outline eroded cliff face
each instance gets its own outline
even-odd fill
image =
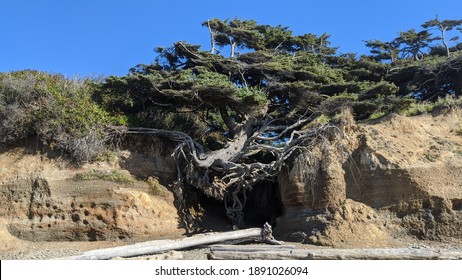
[[[278,221],[277,233],[285,238],[295,241],[318,244],[340,246],[386,246],[405,235],[422,239],[462,241],[462,213],[461,209],[462,185],[462,112],[458,110],[446,110],[436,114],[411,117],[392,115],[371,123],[353,125],[345,128],[343,137],[332,139],[311,151],[296,158],[289,170],[282,171],[279,179],[285,213]]]
[[[294,158],[290,166],[278,173],[278,183],[272,183],[271,188],[281,193],[272,197],[280,197],[283,213],[276,221],[274,230],[277,238],[285,240],[342,247],[376,247],[396,245],[397,240],[412,238],[462,243],[462,112],[458,110],[446,110],[433,115],[423,115],[410,118],[394,115],[373,122],[358,124],[346,121],[339,132],[324,137],[324,141]],[[134,136],[125,142],[120,151],[97,163],[77,167],[39,151],[34,143],[27,143],[2,151],[0,156],[0,220],[7,228],[0,228],[0,235],[7,230],[12,236],[33,241],[156,239],[184,234],[172,192],[176,174],[176,165],[171,155],[175,144],[168,141],[141,136]],[[113,181],[104,176],[87,180],[75,180],[87,172],[106,173],[116,172],[132,180],[128,182]],[[200,215],[213,216],[209,222],[226,225],[225,215],[211,215],[220,202],[214,201],[213,207],[202,201],[204,207],[198,210]],[[261,211],[281,211],[279,207],[247,208],[246,216],[257,211],[258,219],[275,216]],[[193,201],[192,206],[202,206]],[[263,183],[258,189],[265,189]]]
[[[7,229],[11,234],[24,240],[37,241],[84,241],[138,239],[156,239],[166,237],[178,236],[185,233],[180,225],[177,210],[174,206],[174,196],[159,181],[169,181],[175,174],[175,164],[166,154],[169,149],[168,143],[152,139],[130,139],[130,149],[125,149],[113,154],[109,158],[98,163],[77,167],[57,158],[50,158],[32,148],[22,147],[8,149],[0,154],[0,206],[0,216],[7,225]]]

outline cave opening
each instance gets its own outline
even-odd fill
[[[267,180],[256,184],[248,194],[247,202],[243,210],[244,214],[244,220],[247,226],[254,227],[262,227],[267,221],[272,227],[276,226],[276,219],[283,214],[283,206],[280,193],[278,181],[276,180]]]
[[[272,227],[276,226],[276,219],[283,214],[283,206],[280,193],[278,181],[276,180],[268,180],[255,184],[251,190],[247,192],[247,201],[243,210],[246,227],[262,227],[267,221]],[[226,210],[224,206],[224,202],[208,197],[203,194],[199,194],[199,200],[200,208],[204,211],[201,220],[201,226],[203,231],[225,231],[232,230],[233,227],[229,219],[226,214]]]

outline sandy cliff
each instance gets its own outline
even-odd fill
[[[453,109],[414,117],[391,115],[378,120],[359,124],[349,123],[340,128],[343,132],[311,150],[298,156],[289,167],[280,172],[277,186],[284,213],[277,220],[275,230],[277,237],[285,240],[341,247],[372,247],[397,246],[417,240],[429,240],[459,244],[462,240],[462,111]],[[130,138],[127,145],[100,162],[76,167],[48,151],[43,151],[34,143],[18,143],[17,147],[4,148],[0,154],[0,232],[3,240],[0,251],[5,252],[17,249],[25,242],[68,241],[120,241],[163,238],[182,235],[186,232],[181,226],[170,185],[174,183],[176,168],[170,155],[174,144],[156,139]],[[212,208],[202,200],[205,211]]]
[[[278,222],[278,233],[291,239],[310,243],[340,246],[387,246],[405,237],[444,241],[455,240],[460,241],[462,237],[462,214],[461,210],[462,186],[462,112],[458,110],[443,110],[431,115],[424,115],[413,117],[391,115],[372,122],[346,126],[344,137],[330,139],[329,144],[319,147],[297,158],[291,168],[280,175],[280,185],[285,212]]]

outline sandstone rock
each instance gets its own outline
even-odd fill
[[[0,154],[0,167],[3,171],[0,189],[0,217],[7,220],[9,232],[19,238],[32,241],[86,241],[136,239],[154,239],[182,235],[185,231],[180,227],[178,214],[173,202],[174,198],[171,192],[167,191],[160,197],[145,180],[150,176],[158,176],[167,182],[174,170],[169,165],[169,158],[165,156],[165,144],[152,139],[144,143],[151,156],[143,156],[143,151],[136,145],[130,150],[121,151],[112,162],[100,162],[77,168],[57,158],[52,158],[27,150],[27,147],[13,148]],[[132,181],[126,182],[99,179],[75,180],[77,174],[85,174],[91,171],[106,174],[121,174]]]
[[[394,237],[408,235],[423,239],[462,242],[462,137],[457,133],[462,127],[462,111],[455,109],[432,115],[424,115],[410,118],[397,115],[390,115],[377,122],[352,124],[352,128],[344,129],[345,133],[343,138],[329,140],[294,159],[290,168],[281,172],[279,178],[284,214],[277,223],[276,234],[295,241],[340,247],[345,246],[387,246]]]

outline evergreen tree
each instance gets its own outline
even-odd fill
[[[436,39],[440,39],[446,51],[446,56],[450,58],[450,49],[449,42],[453,42],[459,39],[459,37],[457,36],[450,38],[448,42],[447,36],[447,32],[461,25],[462,25],[462,20],[444,20],[440,21],[436,15],[435,19],[430,20],[421,25],[423,28],[428,29],[435,28],[440,31],[441,36],[439,37],[434,38]]]

